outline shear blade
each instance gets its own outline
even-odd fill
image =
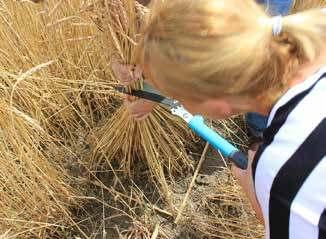
[[[134,90],[128,91],[125,87],[121,86],[117,86],[113,88],[119,92],[144,99],[158,103],[163,104],[171,108],[175,107],[177,106],[176,101],[173,100],[159,94],[154,93],[146,90]]]

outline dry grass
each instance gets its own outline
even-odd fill
[[[168,113],[164,108],[158,107],[152,115],[146,120],[138,123],[131,119],[122,105],[111,117],[104,126],[99,131],[99,141],[96,147],[95,153],[92,164],[96,166],[101,165],[104,161],[110,166],[112,159],[119,159],[120,168],[129,176],[133,175],[133,169],[134,161],[138,159],[146,162],[157,184],[165,197],[169,199],[169,191],[164,172],[168,172],[170,178],[177,173],[181,173],[191,167],[191,163],[186,153],[184,138],[189,138],[190,133],[186,126],[179,121]],[[128,64],[133,64],[134,57],[133,54],[142,17],[144,13],[144,9],[135,4],[135,1],[125,0],[118,1],[108,0],[104,0],[93,6],[92,11],[98,14],[92,17],[103,33],[104,39],[107,39],[106,48],[110,51],[110,55],[117,58],[122,62]],[[138,82],[134,87],[141,88],[142,82]]]
[[[95,41],[97,28],[88,18],[84,18],[79,10],[82,6],[82,1],[48,1],[40,5],[36,5],[29,1],[13,1],[9,0],[0,2],[0,38],[1,42],[0,51],[0,81],[1,103],[0,122],[1,128],[0,157],[1,165],[0,183],[1,187],[0,218],[0,232],[6,232],[7,237],[18,238],[34,237],[44,238],[48,231],[55,231],[69,225],[73,225],[78,228],[72,218],[69,209],[71,205],[75,205],[75,191],[68,185],[73,179],[63,167],[66,163],[66,155],[71,153],[67,146],[78,143],[78,129],[85,126],[90,132],[92,127],[98,119],[107,115],[112,108],[108,104],[111,100],[110,83],[104,79],[111,77],[105,71],[106,62],[105,55],[101,54],[102,50],[101,44]]]
[[[264,232],[264,227],[259,223],[254,214],[240,187],[238,186],[229,169],[225,168],[220,171],[215,183],[214,190],[210,193],[202,196],[202,208],[190,218],[191,222],[194,224],[194,228],[198,228],[204,235],[210,235],[219,238],[227,239],[236,238],[246,238],[250,239],[263,238]],[[202,210],[208,210],[208,215],[202,212]]]
[[[119,238],[127,239],[132,238],[150,238],[157,233],[158,238],[171,239],[198,239],[196,238],[225,239],[262,239],[264,235],[264,228],[258,221],[236,182],[229,169],[223,167],[218,169],[213,175],[206,176],[210,183],[204,186],[196,183],[187,200],[187,205],[182,214],[183,216],[178,224],[174,224],[173,215],[170,211],[162,209],[147,203],[147,199],[135,186],[135,190],[130,195],[136,203],[136,208],[143,208],[142,213],[133,216],[133,221],[130,227],[119,232]],[[183,202],[183,198],[188,195],[185,191],[185,194],[175,193],[171,196],[177,209]],[[185,181],[192,181],[190,177]],[[197,179],[203,176],[201,174]]]
[[[53,229],[72,223],[68,207],[75,203],[73,199],[74,193],[72,189],[67,183],[67,175],[64,169],[59,166],[60,157],[56,154],[58,149],[52,141],[53,139],[47,135],[38,122],[5,101],[1,98],[0,109],[0,125],[1,131],[0,152],[0,161],[1,165],[0,176],[0,195],[1,199],[0,204],[0,231],[4,232],[10,229],[8,233],[13,239],[20,234],[27,234],[42,237],[48,227]],[[53,158],[52,162],[47,159]]]
[[[292,12],[297,12],[302,11],[306,9],[319,7],[322,6],[326,6],[326,0],[294,0],[293,3]]]
[[[29,2],[1,1],[0,6],[1,10],[0,17],[1,24],[0,35],[1,44],[0,51],[0,69],[17,75],[43,63],[52,62],[48,67],[38,73],[38,75],[29,81],[19,82],[13,97],[15,103],[25,111],[29,112],[47,128],[51,133],[72,138],[73,131],[82,123],[90,128],[95,124],[97,118],[105,116],[112,109],[110,105],[112,92],[110,85],[111,74],[108,70],[108,58],[98,37],[98,29],[91,21],[80,12],[83,7],[83,1],[47,1],[42,4],[34,4]],[[5,85],[10,88],[17,82],[12,77]]]
[[[176,195],[171,191],[178,176],[187,174],[194,163],[189,159],[187,149],[191,147],[193,136],[182,121],[174,117],[164,108],[158,107],[148,119],[138,123],[132,120],[121,104],[122,98],[111,89],[117,83],[110,68],[111,56],[118,57],[122,62],[133,63],[133,51],[141,18],[146,11],[131,0],[84,1],[80,0],[39,1],[37,5],[29,1],[19,1],[5,0],[0,2],[0,138],[0,160],[1,164],[0,177],[0,230],[3,238],[43,238],[61,235],[71,230],[73,235],[79,235],[84,238],[109,235],[105,229],[112,221],[116,212],[126,218],[131,227],[117,229],[120,238],[173,238],[177,233],[163,223],[172,225],[180,204],[174,204]],[[235,182],[231,181],[218,181],[217,193],[219,200],[203,195],[207,203],[202,203],[203,215],[194,214],[190,225],[198,226],[203,233],[214,234],[230,236],[230,230],[235,227],[235,238],[245,235],[257,235],[252,233],[251,224],[244,224],[233,217],[229,219],[224,205],[234,205],[241,215],[248,215]],[[221,121],[217,126],[227,137],[231,137],[239,146],[244,146],[246,139],[239,136],[242,131],[233,121]],[[153,199],[146,198],[143,184],[134,185],[133,178],[140,175],[146,175],[138,181],[154,182],[159,193],[152,184],[149,194],[159,194]],[[98,229],[98,215],[100,215],[101,232],[91,231],[82,223],[88,221]],[[79,217],[71,208],[85,212],[85,218]],[[95,215],[87,206],[96,210],[100,209],[100,213]],[[202,216],[209,212],[210,216],[206,222]],[[69,169],[75,164],[83,169]],[[111,175],[105,180],[98,175]],[[242,231],[238,228],[237,224],[243,226]],[[147,168],[138,169],[140,164]],[[252,214],[246,219],[251,222]],[[217,200],[224,203],[216,205]],[[76,206],[77,198],[80,205]],[[230,175],[227,170],[224,175]]]

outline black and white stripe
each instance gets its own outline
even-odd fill
[[[318,224],[320,216],[326,204],[322,204],[313,200],[309,194],[314,193],[318,194],[318,184],[323,184],[323,175],[326,171],[326,164],[321,162],[326,154],[326,150],[325,143],[320,140],[326,133],[326,119],[324,119],[313,131],[303,143],[281,168],[273,182],[270,194],[269,208],[270,234],[270,238],[288,238],[289,234],[293,238],[302,238],[302,230],[305,229],[305,234],[309,231],[305,238],[317,238],[317,235],[313,237],[314,229]],[[302,222],[302,219],[309,220],[308,224],[310,228],[306,228],[305,222]]]
[[[325,211],[326,205],[326,105],[326,69],[322,69],[304,82],[294,87],[280,99],[271,112],[269,119],[269,126],[264,135],[264,143],[260,148],[254,160],[253,171],[255,182],[256,193],[264,215],[266,230],[266,237],[273,239],[311,239],[325,239]]]
[[[326,208],[323,212],[323,213],[320,218],[319,223],[319,238],[317,239],[325,239],[326,237]]]
[[[258,161],[258,159],[264,151],[266,147],[270,145],[273,141],[276,134],[285,122],[288,116],[291,112],[297,105],[306,95],[310,93],[310,92],[320,80],[324,78],[326,74],[321,75],[317,81],[312,77],[304,82],[304,83],[287,94],[278,102],[272,110],[269,118],[268,123],[269,127],[265,130],[264,135],[264,141],[262,146],[258,150],[255,156],[255,159],[253,163],[253,176],[255,179],[255,173]]]

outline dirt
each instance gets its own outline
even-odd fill
[[[196,179],[182,217],[178,225],[173,222],[185,196],[193,176],[193,172],[177,177],[175,181],[170,183],[172,206],[162,198],[150,177],[146,165],[142,163],[141,159],[137,162],[135,171],[140,173],[135,174],[134,178],[125,177],[117,172],[119,181],[110,170],[89,172],[83,162],[87,162],[91,151],[90,146],[87,142],[87,132],[80,131],[79,142],[74,150],[78,155],[67,154],[66,159],[67,163],[66,167],[75,178],[73,185],[80,192],[84,192],[80,199],[80,205],[72,210],[73,217],[80,227],[90,238],[113,239],[125,238],[136,239],[150,238],[156,225],[159,225],[160,238],[179,239],[197,239],[242,238],[249,235],[236,228],[237,232],[231,237],[226,236],[218,230],[226,231],[233,227],[225,228],[221,226],[225,216],[235,220],[247,213],[252,221],[254,217],[250,210],[233,206],[233,202],[228,202],[222,194],[223,189],[231,186],[234,182],[230,175],[226,173],[225,162],[215,150],[209,149],[198,175]],[[49,238],[65,238],[70,239],[85,238],[76,227],[59,230]],[[189,155],[193,159],[195,168],[199,161],[205,142],[200,142],[197,149],[193,150]],[[250,238],[260,238],[262,229],[258,227],[256,237]]]

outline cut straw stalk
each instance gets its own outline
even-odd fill
[[[209,145],[207,142],[206,144],[202,154],[196,169],[192,179],[185,196],[179,209],[178,208],[178,213],[175,219],[174,223],[177,224],[178,224],[181,217],[184,209],[187,203],[189,197],[191,193],[191,191],[195,183],[195,181],[201,168],[202,163],[204,162],[207,151],[209,147]]]
[[[159,224],[156,224],[154,230],[153,235],[152,233],[151,239],[157,239],[157,238],[159,234]]]

